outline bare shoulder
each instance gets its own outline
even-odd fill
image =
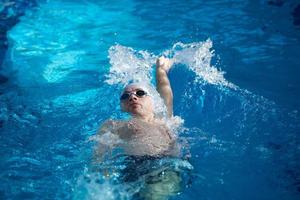
[[[173,116],[169,118],[157,118],[155,121],[156,124],[165,128],[169,134],[170,134],[173,139],[177,139],[177,133],[181,131],[183,126],[184,120],[183,120],[178,116]]]
[[[104,121],[102,125],[100,127],[98,131],[98,134],[102,134],[106,132],[117,133],[119,128],[124,124],[124,122],[119,120],[114,120],[111,119]]]
[[[168,125],[165,119],[162,119],[158,118],[157,120],[156,118],[154,122],[157,127],[161,127],[164,133],[165,132],[168,136],[172,141],[174,139],[172,135],[173,135],[171,132],[171,130]]]

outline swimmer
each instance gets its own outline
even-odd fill
[[[99,134],[101,134],[109,132],[118,136],[123,142],[121,147],[127,155],[140,156],[170,156],[176,154],[176,140],[173,135],[167,127],[164,120],[156,117],[154,113],[154,102],[148,86],[140,83],[134,83],[126,86],[120,96],[120,104],[122,111],[129,113],[132,118],[128,121],[123,121],[109,120],[105,122],[100,129]],[[157,90],[164,101],[167,109],[167,114],[170,119],[173,115],[173,94],[167,74],[172,65],[172,60],[160,56],[156,63],[156,76]],[[96,157],[100,159],[105,150],[101,147],[99,147]]]
[[[125,182],[138,178],[143,175],[143,170],[136,170],[144,168],[140,166],[148,165],[149,161],[154,161],[163,157],[177,157],[179,153],[179,146],[174,136],[164,120],[156,116],[154,106],[155,103],[149,86],[141,83],[134,83],[126,86],[120,96],[120,104],[122,111],[129,113],[132,117],[127,121],[107,120],[102,126],[99,131],[100,136],[107,133],[114,135],[122,142],[117,144],[125,153],[128,157],[128,160],[133,159],[133,163],[128,165],[125,170]],[[144,186],[138,194],[141,199],[166,199],[170,196],[178,194],[180,186],[181,179],[178,173],[171,170],[166,170],[154,175],[150,175],[146,178]],[[168,73],[173,63],[172,60],[163,57],[159,57],[156,63],[156,80],[157,90],[162,98],[167,110],[167,118],[171,119],[173,116],[173,94],[168,76]],[[104,158],[103,155],[108,153],[113,147],[105,148],[105,142],[98,145],[95,154],[95,161],[101,162]]]

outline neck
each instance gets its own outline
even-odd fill
[[[152,112],[151,114],[145,115],[132,115],[133,118],[141,120],[147,122],[152,122],[154,119],[154,115]]]

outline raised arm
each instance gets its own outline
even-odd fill
[[[167,75],[169,70],[171,67],[173,63],[170,59],[163,57],[161,57],[157,59],[156,66],[156,80],[157,90],[163,99],[165,104],[167,108],[168,116],[171,117],[173,116],[173,93],[171,87],[170,82]]]

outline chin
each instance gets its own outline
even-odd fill
[[[132,111],[131,113],[135,115],[142,115],[144,113],[137,111]]]

